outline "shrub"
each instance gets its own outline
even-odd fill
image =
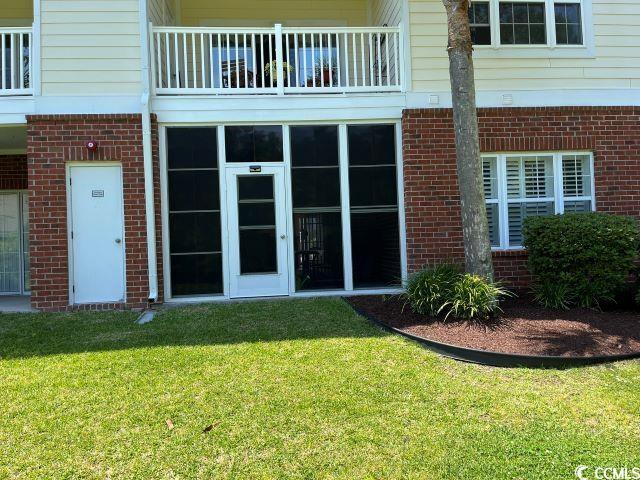
[[[407,284],[405,296],[405,307],[408,302],[416,313],[424,315],[437,316],[445,303],[450,297],[453,286],[460,275],[460,269],[453,265],[444,265],[427,268],[409,277]]]
[[[409,278],[404,296],[405,304],[410,304],[414,312],[425,315],[436,316],[443,315],[445,319],[452,317],[467,320],[485,320],[500,311],[499,303],[502,298],[512,295],[498,284],[493,284],[480,277],[462,273],[461,269],[452,265],[441,265],[427,268]]]
[[[497,313],[502,311],[499,305],[500,301],[503,297],[512,296],[512,294],[498,284],[489,282],[485,279],[479,276],[468,274],[462,274],[454,284],[450,299],[444,305],[442,310],[446,312],[445,319],[451,316],[465,320],[487,320]]]
[[[544,281],[546,282],[534,284],[533,291],[535,301],[546,308],[559,309],[568,310],[573,302],[573,295],[569,286],[566,282],[548,281]]]
[[[523,229],[524,243],[529,255],[529,269],[537,286],[536,291],[542,304],[556,304],[559,292],[568,292],[563,301],[573,303],[589,308],[598,307],[601,301],[611,301],[624,287],[634,266],[640,235],[636,221],[631,218],[598,213],[579,213],[545,217],[530,217],[525,220]]]

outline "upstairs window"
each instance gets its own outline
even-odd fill
[[[474,45],[491,45],[490,5],[488,1],[483,2],[471,2],[469,10],[469,18],[472,41]]]
[[[500,28],[500,42],[505,45],[510,44],[518,44],[543,45],[547,43],[546,35],[545,12],[545,3],[500,2],[499,6]]]
[[[524,220],[531,216],[545,216],[573,212],[588,212],[594,210],[592,160],[591,153],[534,153],[530,154],[501,154],[483,155],[483,177],[490,239],[492,247],[502,249],[519,248],[523,245],[522,229]]]
[[[469,16],[472,40],[475,45],[510,46],[584,46],[583,2],[590,0],[563,0],[531,1],[515,0],[509,1],[495,0],[471,1],[469,12]]]

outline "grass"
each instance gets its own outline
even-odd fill
[[[164,311],[152,324],[138,326],[132,313],[100,313],[0,315],[0,478],[278,478],[571,479],[576,466],[640,466],[640,362],[633,362],[564,371],[501,370],[459,363],[440,357],[404,339],[385,333],[356,315],[339,299],[310,300],[201,306]]]

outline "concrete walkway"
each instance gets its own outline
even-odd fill
[[[0,312],[7,313],[33,312],[30,305],[30,296],[0,296]]]

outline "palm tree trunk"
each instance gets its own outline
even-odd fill
[[[484,194],[482,167],[480,155],[478,125],[476,106],[474,74],[472,54],[473,48],[470,34],[468,14],[469,0],[442,0],[447,11],[448,25],[448,52],[450,63],[450,73],[457,158],[457,168],[460,191],[465,262],[467,272],[482,276],[492,281],[494,276]]]

